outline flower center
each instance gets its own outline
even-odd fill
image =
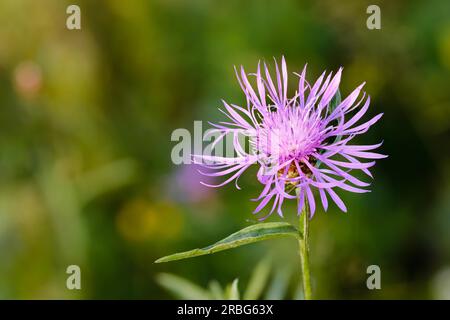
[[[293,181],[291,180],[300,176],[300,174],[296,165],[295,162],[291,162],[291,163],[286,172],[286,168],[281,168],[283,169],[278,170],[278,177],[282,177],[288,180],[285,182],[290,185],[295,186],[297,185],[299,181],[298,179]],[[311,177],[313,173],[309,167],[303,161],[299,161],[298,164],[299,169],[301,170],[302,174],[308,177]],[[317,160],[313,157],[309,157],[308,161],[313,167],[317,162]]]

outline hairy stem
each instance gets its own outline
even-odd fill
[[[309,240],[308,242],[309,234],[309,207],[306,199],[300,216],[299,223],[299,231],[301,234],[299,238],[299,251],[301,262],[301,270],[302,274],[303,288],[304,296],[305,300],[312,300],[312,295],[311,284],[309,262]]]

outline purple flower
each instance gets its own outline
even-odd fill
[[[344,203],[334,190],[338,188],[357,193],[368,192],[367,188],[370,184],[351,175],[352,170],[360,170],[372,178],[369,168],[376,164],[372,160],[387,157],[372,151],[382,145],[350,145],[351,140],[356,136],[364,133],[381,118],[382,113],[361,124],[357,124],[367,111],[370,103],[370,97],[364,93],[360,96],[364,83],[359,86],[341,102],[333,105],[332,98],[339,94],[338,88],[340,83],[342,68],[334,75],[323,73],[312,86],[306,80],[306,64],[301,74],[293,73],[300,78],[293,97],[288,98],[288,74],[284,56],[280,67],[276,64],[276,79],[272,77],[265,63],[262,71],[259,63],[256,74],[248,75],[256,78],[255,89],[250,83],[247,75],[241,66],[240,73],[236,70],[238,80],[247,100],[247,107],[243,107],[223,102],[225,110],[221,110],[230,121],[212,124],[217,135],[216,143],[231,134],[235,153],[232,157],[212,155],[195,155],[194,161],[216,171],[202,173],[209,176],[227,176],[224,182],[217,185],[205,185],[219,187],[235,180],[238,190],[237,180],[242,173],[253,164],[259,164],[258,179],[264,186],[263,191],[255,201],[260,201],[254,213],[258,212],[270,203],[271,211],[260,220],[269,216],[275,209],[282,216],[282,205],[285,199],[298,199],[298,215],[307,202],[312,218],[316,208],[316,201],[312,190],[317,189],[321,203],[327,211],[329,198],[343,211],[347,210]],[[369,162],[361,161],[369,158]]]

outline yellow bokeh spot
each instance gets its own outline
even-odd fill
[[[372,97],[377,96],[378,93],[383,85],[383,80],[380,71],[379,66],[373,61],[366,59],[358,58],[360,59],[355,59],[355,61],[344,69],[346,84],[350,84],[347,90],[353,90],[355,86],[361,84],[363,80],[366,82],[365,91],[369,92]],[[343,94],[346,94],[345,90]]]
[[[442,63],[447,69],[450,69],[450,25],[441,29],[443,30],[438,39],[438,46],[439,56]]]
[[[130,201],[121,209],[116,218],[116,225],[122,237],[129,241],[136,242],[140,242],[154,239],[167,240],[175,237],[181,230],[183,223],[183,219],[181,214],[177,207],[172,203],[166,202],[153,203],[143,198],[138,198]]]

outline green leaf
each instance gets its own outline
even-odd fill
[[[161,273],[157,275],[156,280],[160,285],[180,299],[193,300],[207,300],[212,298],[208,291],[199,286],[192,282],[186,279],[172,274],[166,273]]]
[[[261,294],[267,283],[269,276],[271,268],[271,262],[270,258],[266,257],[266,258],[260,261],[255,268],[251,276],[246,290],[243,296],[244,300],[255,300],[259,298]]]
[[[213,299],[218,300],[225,300],[224,291],[221,286],[219,282],[216,280],[211,280],[208,287],[209,289],[209,291]]]
[[[263,223],[252,225],[241,230],[210,246],[200,249],[194,249],[189,251],[178,253],[163,257],[155,261],[155,263],[159,263],[195,257],[198,256],[210,254],[224,250],[231,249],[240,246],[264,240],[281,237],[290,236],[298,238],[300,235],[298,230],[291,224],[284,222],[276,222],[274,223]]]
[[[238,279],[235,279],[231,284],[227,286],[226,292],[225,296],[227,300],[239,300],[240,298],[240,296],[238,288]]]
[[[280,300],[284,299],[287,295],[292,274],[292,267],[289,265],[283,265],[282,267],[278,267],[274,273],[274,277],[269,285],[264,298],[266,300]]]

